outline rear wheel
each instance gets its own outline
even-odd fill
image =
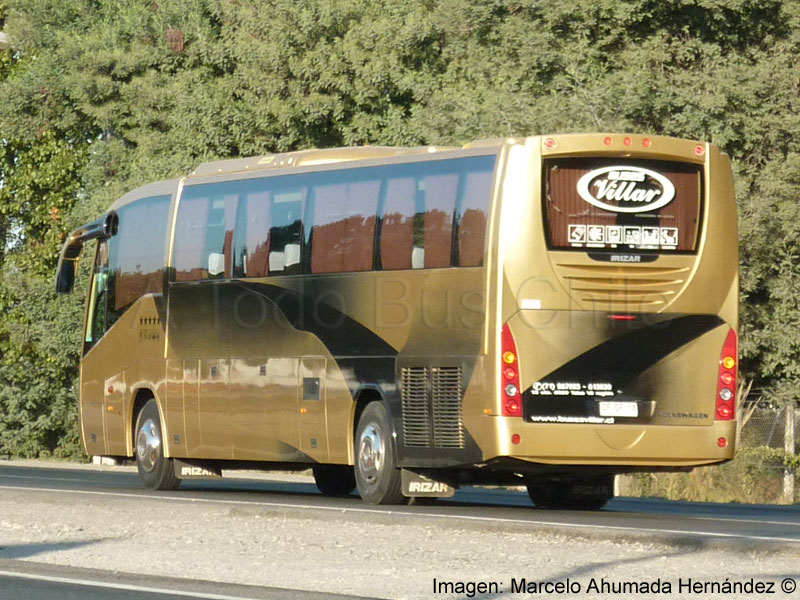
[[[380,402],[372,402],[364,410],[359,420],[355,437],[355,480],[360,495],[363,501],[370,504],[405,504],[409,500],[401,494],[401,473],[398,467],[393,442],[393,430],[385,407]]]
[[[136,420],[135,439],[136,446],[135,450],[137,469],[141,480],[146,488],[157,490],[175,490],[180,486],[180,480],[175,475],[174,471],[173,460],[164,457],[163,448],[163,435],[157,403],[154,399],[150,399],[141,410]]]
[[[575,479],[567,481],[547,482],[532,482],[527,485],[528,494],[536,507],[546,509],[587,510],[598,510],[605,506],[613,497],[614,487],[614,475],[608,475],[599,477]]]
[[[355,489],[356,485],[354,471],[353,467],[345,465],[315,465],[312,469],[316,485],[322,494],[326,496],[341,497],[349,495]]]

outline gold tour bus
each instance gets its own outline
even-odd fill
[[[79,406],[83,446],[89,456],[134,457],[145,487],[174,490],[184,478],[220,476],[224,468],[312,469],[319,489],[326,496],[357,492],[369,504],[401,503],[412,497],[445,497],[461,484],[525,485],[537,507],[596,509],[612,498],[614,474],[643,471],[680,471],[733,458],[736,430],[738,252],[736,210],[729,157],[712,144],[666,137],[617,134],[576,134],[479,141],[460,147],[363,147],[311,150],[204,164],[185,178],[148,184],[123,196],[103,216],[71,233],[61,252],[56,284],[59,292],[70,292],[83,244],[96,239],[83,336]]]

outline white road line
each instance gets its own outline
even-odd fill
[[[247,597],[184,591],[165,588],[160,588],[113,583],[108,583],[89,580],[57,577],[22,573],[0,570],[0,576],[65,584],[101,588],[177,596],[181,596],[211,600],[257,600]]]
[[[435,513],[394,511],[365,508],[338,507],[272,502],[261,502],[237,500],[226,500],[130,493],[13,486],[0,486],[2,488],[29,491],[45,491],[74,494],[132,498],[140,499],[145,498],[187,503],[228,505],[318,510],[343,513],[358,513],[388,516],[422,517],[445,520],[455,520],[494,523],[538,525],[559,528],[585,529],[615,531],[631,533],[651,533],[672,534],[684,536],[707,537],[756,541],[783,542],[800,545],[800,539],[792,538],[746,535],[704,531],[629,527],[613,525],[598,525],[527,519],[499,518]]]
[[[800,527],[800,522],[774,521],[769,521],[753,519],[741,518],[711,517],[700,516],[684,515],[684,518],[699,521],[716,521],[725,522],[748,523],[760,525],[772,525],[794,527]],[[655,513],[636,513],[641,516],[651,515]]]
[[[791,527],[800,527],[800,522],[763,520],[758,519],[746,518],[713,517],[696,515],[682,515],[682,517],[688,520],[699,521],[712,521],[725,522],[748,523],[763,525],[771,525]],[[48,478],[41,476],[1,475],[0,473],[0,478],[30,479],[43,481],[52,482],[52,478]],[[58,477],[57,481],[65,481],[89,483],[96,483],[96,480],[89,480],[83,479]],[[227,477],[228,480],[245,481],[263,481],[261,480],[255,480],[244,477]],[[648,512],[644,513],[640,512],[636,514],[641,517],[646,517],[661,513],[652,513]],[[307,483],[313,485],[313,482],[301,482],[285,481],[281,480],[276,483]],[[617,513],[627,513],[631,511],[627,510],[617,509],[610,512]],[[475,498],[470,498],[477,502],[481,502],[479,495],[475,493]],[[491,506],[503,507],[503,505],[493,505]],[[653,529],[657,532],[663,530]],[[0,488],[5,487],[0,484]]]
[[[48,478],[41,476],[32,476],[12,475],[8,475],[0,474],[0,479],[5,478],[18,479],[39,480],[48,481],[52,481],[53,478]],[[66,481],[88,483],[96,483],[96,480],[91,480],[75,478],[71,478],[57,477],[58,481]]]

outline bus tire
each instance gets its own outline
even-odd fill
[[[614,477],[613,475],[598,477],[577,479],[568,481],[533,483],[527,485],[528,494],[536,507],[545,509],[586,510],[598,510],[604,507],[613,496],[614,484]]]
[[[312,469],[316,485],[321,493],[325,496],[338,497],[344,497],[349,495],[356,487],[354,468],[346,465],[314,465]]]
[[[545,509],[550,509],[559,508],[561,504],[562,486],[561,482],[549,482],[547,483],[528,483],[527,486],[528,495],[536,508]]]
[[[137,416],[135,432],[135,455],[138,473],[143,484],[146,488],[156,490],[177,490],[181,482],[174,473],[173,459],[164,458],[163,447],[163,431],[157,404],[155,399],[150,398]]]
[[[401,473],[398,467],[393,441],[393,430],[385,407],[379,402],[372,402],[363,410],[358,423],[354,443],[355,468],[354,468],[356,485],[363,501],[369,504],[405,504],[408,500],[401,492]]]

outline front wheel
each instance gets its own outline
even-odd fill
[[[409,500],[401,494],[401,474],[397,464],[393,440],[393,430],[385,407],[380,402],[372,402],[365,408],[358,422],[354,443],[356,485],[363,501],[369,504],[405,504]]]
[[[150,399],[141,410],[136,420],[135,439],[136,446],[135,450],[137,469],[141,480],[146,488],[156,490],[175,490],[180,486],[180,480],[175,475],[174,471],[173,460],[164,457],[162,440],[163,436],[158,407],[155,399]]]

